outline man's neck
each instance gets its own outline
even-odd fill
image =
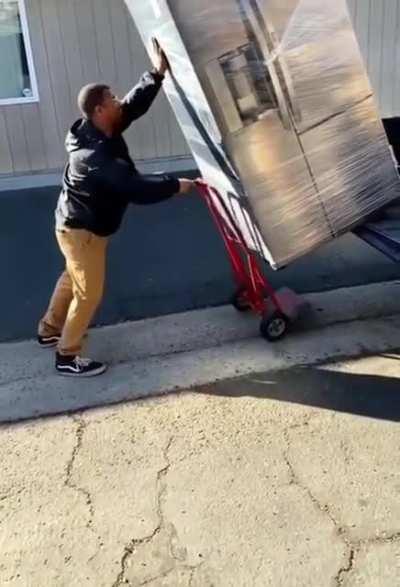
[[[91,121],[94,127],[105,135],[110,139],[113,135],[113,129],[111,125],[97,120],[93,120]]]

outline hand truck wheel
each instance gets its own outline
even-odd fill
[[[262,320],[260,327],[260,332],[262,337],[266,339],[270,342],[275,342],[283,338],[286,334],[288,329],[289,323],[288,319],[281,312],[277,311],[271,315],[265,316]]]
[[[251,305],[247,297],[247,293],[245,288],[239,288],[231,298],[231,303],[234,308],[239,312],[246,312],[251,310]]]

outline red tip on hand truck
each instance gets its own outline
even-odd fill
[[[232,304],[240,312],[251,310],[261,316],[260,332],[262,336],[271,342],[277,341],[285,336],[289,326],[298,316],[305,303],[296,293],[286,288],[276,291],[264,276],[260,268],[257,254],[248,247],[241,231],[238,227],[233,216],[219,192],[201,180],[197,180],[196,185],[200,194],[207,205],[212,217],[223,240],[227,251],[237,289],[235,294],[232,298]]]

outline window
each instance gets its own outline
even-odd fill
[[[38,101],[38,95],[28,31],[24,0],[0,0],[0,104],[14,104]]]

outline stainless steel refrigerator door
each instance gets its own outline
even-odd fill
[[[307,160],[301,150],[298,138],[293,131],[283,130],[280,118],[272,112],[266,120],[262,120],[227,137],[226,144],[243,182],[262,235],[267,244],[276,265],[282,267],[313,249],[317,246],[332,239],[334,233],[326,210],[311,176]]]
[[[252,6],[255,13],[259,12],[260,26],[264,29],[265,35],[275,36],[276,63],[282,62],[288,83],[292,90],[292,100],[296,109],[296,126],[300,133],[318,124],[334,115],[342,112],[371,95],[372,91],[349,15],[346,0],[322,1],[318,0],[237,0]]]
[[[219,60],[228,59],[229,54],[248,44],[251,40],[237,0],[221,0],[213,4],[208,0],[167,0],[166,4],[203,89],[208,99],[220,131],[223,135],[234,130],[226,121],[227,107],[232,106],[226,102],[228,92],[223,96],[221,86],[215,92],[215,85],[211,79],[215,81],[218,74],[216,64]],[[286,98],[281,88],[281,83],[275,70],[275,66],[272,62],[267,69],[273,85],[278,109],[284,125],[289,126],[289,112]],[[262,54],[259,55],[259,63],[263,60]],[[215,104],[215,99],[222,108]]]
[[[333,233],[336,235],[348,230],[374,211],[400,195],[398,177],[391,158],[385,133],[376,108],[367,76],[347,11],[347,3],[343,0],[322,3],[318,0],[285,0],[239,0],[255,22],[254,27],[258,34],[263,34],[275,48],[274,61],[281,66],[282,85],[286,86],[293,122]]]
[[[397,172],[393,164],[387,139],[375,106],[374,99],[371,97],[300,136],[300,140],[307,155],[307,159],[332,227],[336,235],[343,233],[359,223],[360,218],[366,218],[378,208],[400,196],[400,185]]]

